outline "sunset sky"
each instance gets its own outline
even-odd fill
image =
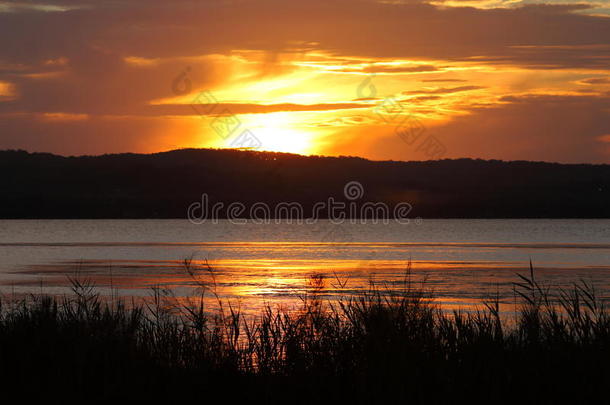
[[[270,0],[181,0],[43,1],[0,2],[0,149],[17,149],[73,155],[125,152],[155,152],[188,147],[229,147],[245,129],[261,141],[259,149],[309,154],[362,156],[370,159],[417,160],[467,157],[488,159],[610,163],[610,1],[546,1],[484,0],[480,1]],[[217,124],[227,117],[240,124],[231,135],[219,133]],[[203,94],[214,99],[214,109],[193,108],[194,99]],[[441,147],[432,156],[425,145],[432,138]]]

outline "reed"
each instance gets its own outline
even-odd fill
[[[207,311],[202,297],[214,293],[213,270],[207,266],[196,268],[187,259],[184,266],[201,288],[201,296],[179,304],[162,288],[154,288],[151,300],[145,303],[103,300],[88,279],[72,278],[73,294],[63,297],[33,295],[19,301],[7,300],[0,302],[0,385],[4,393],[18,391],[22,397],[96,399],[178,399],[235,402],[262,400],[271,403],[378,403],[389,401],[416,403],[444,403],[448,401],[546,403],[605,401],[610,380],[610,316],[592,286],[581,281],[568,290],[554,290],[536,280],[533,265],[529,275],[520,275],[514,291],[521,301],[515,322],[510,322],[501,315],[501,305],[497,297],[475,312],[455,311],[449,314],[434,304],[426,285],[412,283],[409,265],[399,294],[372,284],[368,292],[333,302],[320,298],[321,276],[311,277],[311,289],[295,312],[267,307],[258,317],[245,317],[237,309],[219,299],[219,310]]]

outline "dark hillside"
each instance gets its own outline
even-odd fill
[[[515,162],[489,161],[465,159],[419,162],[379,162],[350,157],[308,157],[290,154],[228,150],[187,149],[147,155],[138,154],[68,157],[20,151],[1,151],[0,158],[2,201],[0,208],[0,218],[184,218],[188,206],[206,192],[211,202],[241,202],[248,206],[256,202],[275,204],[279,202],[300,202],[307,212],[317,202],[333,197],[338,201],[344,201],[343,188],[348,181],[356,181],[362,184],[365,195],[357,201],[385,202],[391,206],[402,201],[413,205],[412,216],[448,218],[453,217],[488,218],[532,217],[557,218],[610,218],[610,165],[574,165],[519,161]]]

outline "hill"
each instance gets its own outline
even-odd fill
[[[411,217],[468,218],[610,218],[610,165],[563,164],[519,161],[509,162],[464,159],[418,162],[370,161],[362,158],[304,156],[280,153],[228,150],[186,149],[153,154],[123,154],[71,157],[21,151],[0,151],[2,201],[0,207],[0,218],[185,218],[188,207],[207,193],[210,204],[223,202],[226,206],[218,213],[223,218],[227,207],[232,202],[240,202],[249,207],[258,202],[274,205],[280,202],[299,202],[309,213],[316,203],[332,197],[337,201],[350,202],[344,195],[344,186],[352,180],[362,184],[363,195],[356,202],[383,202],[391,207],[401,202],[412,204]]]

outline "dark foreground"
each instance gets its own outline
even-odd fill
[[[533,279],[533,273],[517,286],[523,304],[515,324],[508,325],[498,314],[498,302],[491,302],[479,313],[447,315],[430,303],[426,291],[405,280],[405,292],[392,296],[374,288],[365,296],[353,297],[332,305],[316,296],[316,278],[312,279],[313,292],[303,299],[302,309],[290,312],[269,309],[254,320],[245,320],[227,304],[221,312],[210,316],[197,302],[173,304],[158,290],[149,304],[136,305],[110,304],[98,297],[88,283],[74,281],[74,296],[66,298],[34,297],[22,302],[4,302],[0,322],[0,388],[5,395],[16,390],[20,397],[77,399],[89,402],[99,400],[196,400],[201,403],[339,403],[360,404],[383,403],[453,403],[460,400],[472,403],[571,403],[606,402],[610,380],[610,318],[590,287],[583,283],[566,292],[549,293]]]
[[[0,208],[0,219],[54,218],[67,219],[184,218],[191,204],[203,201],[202,194],[207,194],[210,212],[212,206],[220,203],[224,206],[218,210],[219,218],[253,218],[252,208],[262,202],[273,208],[280,203],[298,203],[302,209],[301,218],[328,218],[332,213],[314,211],[314,205],[332,198],[339,203],[356,203],[358,218],[372,216],[361,210],[362,204],[383,202],[392,210],[397,204],[406,203],[413,205],[408,218],[610,218],[610,165],[563,164],[519,161],[511,162],[463,159],[420,162],[378,162],[352,157],[301,156],[282,153],[227,150],[186,149],[148,155],[134,154],[70,157],[20,151],[0,151],[0,188],[3,192]],[[363,186],[364,194],[358,199],[347,199],[344,193],[344,186],[355,179]],[[229,212],[228,205],[242,202],[245,212]],[[276,217],[297,219],[295,214],[279,213]],[[202,211],[195,214],[203,218],[207,215]]]

